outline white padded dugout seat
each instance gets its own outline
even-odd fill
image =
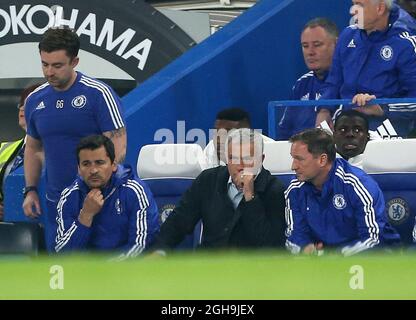
[[[294,174],[295,173],[291,170],[292,160],[290,153],[291,144],[287,141],[272,141],[270,142],[264,142],[264,150],[265,158],[263,164],[264,167],[271,172],[271,174],[278,177],[286,188]]]
[[[415,221],[416,205],[416,139],[399,139],[397,140],[388,140],[370,141],[367,145],[363,159],[363,169],[375,179],[383,192],[386,204],[386,213],[391,224],[400,234],[403,243],[408,244],[412,243],[412,232]]]
[[[153,144],[143,146],[140,151],[137,163],[137,170],[138,174],[141,179],[168,178],[195,178],[200,174],[201,170],[200,164],[203,159],[203,152],[201,146],[194,144]]]
[[[368,142],[364,153],[363,164],[364,171],[371,174],[384,173],[390,173],[397,172],[401,173],[410,172],[416,172],[416,139],[399,139],[395,140],[376,140]]]
[[[160,223],[163,223],[174,208],[184,192],[190,187],[195,179],[202,171],[200,163],[204,158],[201,146],[194,144],[155,144],[143,146],[140,151],[137,164],[137,171],[140,178],[149,186],[158,205]],[[198,223],[193,234],[188,235],[182,243],[176,249],[190,249],[194,248],[200,243],[201,223]]]

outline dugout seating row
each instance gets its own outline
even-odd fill
[[[386,211],[389,221],[401,235],[402,241],[406,244],[412,243],[412,232],[415,221],[416,205],[416,139],[408,139],[404,140],[391,140],[369,141],[363,157],[363,169],[376,180],[384,194],[386,205]],[[150,187],[158,204],[162,222],[166,217],[183,194],[202,170],[199,164],[202,158],[202,149],[199,145],[191,144],[163,144],[161,145],[148,145],[143,147],[140,152],[137,167],[138,174]],[[291,168],[290,143],[286,141],[265,142],[264,150],[265,156],[264,167],[281,180],[286,188],[293,176]],[[194,247],[200,242],[201,230],[199,225],[192,236],[187,238],[181,247]]]
[[[363,159],[364,170],[370,174],[378,183],[383,192],[386,203],[386,212],[391,223],[401,235],[403,242],[409,245],[412,241],[412,230],[415,222],[416,204],[416,139],[392,140],[372,141],[368,143]],[[160,145],[146,145],[141,148],[138,159],[137,171],[142,180],[146,181],[153,193],[159,208],[160,220],[164,221],[182,196],[202,170],[200,165],[203,160],[202,148],[195,144],[162,144]],[[13,243],[22,244],[21,248],[11,247],[18,252],[40,247],[38,232],[43,232],[36,229],[31,229],[25,222],[33,222],[42,223],[43,215],[38,222],[25,217],[22,211],[21,206],[23,200],[22,191],[24,186],[23,169],[9,176],[5,186],[5,222],[12,222],[5,225],[1,228],[13,230],[29,228],[31,233],[30,237],[24,232],[25,241],[29,239],[33,243],[13,241]],[[290,144],[286,141],[265,142],[265,154],[264,167],[277,177],[287,186],[293,176],[291,169]],[[195,248],[201,241],[202,225],[198,224],[193,234],[189,235],[177,248],[184,249]],[[44,186],[40,185],[40,200],[44,201]],[[0,240],[11,239],[10,235]],[[2,231],[3,235],[9,233]]]

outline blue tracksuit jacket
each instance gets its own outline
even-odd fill
[[[314,107],[291,107],[286,107],[283,115],[278,124],[277,136],[277,140],[288,140],[293,135],[306,129],[315,127],[316,112]],[[313,71],[310,71],[298,79],[292,89],[291,100],[318,100],[320,97],[320,90],[325,83],[325,79],[321,80],[317,78]]]
[[[81,177],[77,178],[73,184],[62,192],[57,209],[58,213],[57,220],[58,227],[55,248],[56,252],[87,249],[100,250],[117,250],[124,251],[121,257],[133,257],[141,253],[151,243],[159,229],[158,212],[156,203],[149,188],[138,178],[134,176],[131,167],[119,165],[117,170],[112,176],[107,186],[102,190],[105,201],[102,209],[95,217],[90,228],[83,225],[77,220],[85,198],[90,190]]]
[[[352,99],[357,93],[365,93],[374,94],[377,98],[416,97],[416,21],[404,10],[394,5],[390,13],[388,29],[381,31],[375,31],[368,35],[365,31],[353,26],[347,27],[340,35],[334,54],[330,72],[321,93],[321,99]],[[414,129],[414,121],[416,117],[416,105],[395,105],[383,106],[385,116],[370,119],[370,129],[375,130],[386,118],[390,119],[394,127],[400,136],[406,137],[410,130]],[[335,108],[321,107],[333,110],[334,112]]]
[[[399,241],[400,237],[388,223],[385,211],[385,204],[382,192],[375,181],[362,170],[351,165],[343,159],[337,158],[335,161],[321,192],[319,192],[310,182],[301,182],[296,179],[292,180],[285,193],[286,203],[286,221],[287,225],[286,234],[287,238],[286,247],[294,253],[298,253],[305,245],[312,243],[323,242],[324,247],[329,246],[340,247],[344,255],[351,255],[382,244]]]

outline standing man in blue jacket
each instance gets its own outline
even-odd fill
[[[157,205],[149,189],[141,180],[134,176],[132,169],[126,165],[118,165],[115,161],[115,152],[113,143],[108,137],[101,135],[93,135],[82,139],[77,147],[78,168],[79,176],[74,183],[63,191],[59,200],[57,222],[58,226],[55,247],[56,252],[75,250],[118,250],[123,252],[120,258],[134,257],[141,253],[152,241],[159,230]]]
[[[304,60],[306,65],[310,71],[298,79],[292,89],[291,100],[318,100],[320,97],[320,90],[325,83],[331,64],[333,55],[339,32],[335,23],[326,18],[316,18],[309,21],[304,27],[301,34],[301,44]],[[283,115],[278,124],[277,136],[277,140],[287,140],[293,135],[305,129],[315,127],[316,113],[315,108],[309,107],[291,107],[286,107]]]
[[[75,149],[81,138],[94,134],[102,134],[110,138],[115,145],[116,163],[123,163],[126,154],[127,136],[120,99],[110,87],[102,82],[87,76],[75,70],[79,62],[78,54],[80,47],[80,41],[76,32],[66,27],[47,29],[38,45],[43,73],[47,82],[38,87],[26,100],[25,115],[27,126],[27,138],[24,159],[25,186],[23,208],[25,215],[31,218],[38,218],[41,213],[40,203],[37,188],[40,178],[44,158],[46,175],[46,241],[48,252],[53,250],[54,236],[56,232],[53,228],[57,214],[56,209],[59,198],[63,189],[73,182],[77,174],[77,163]]]
[[[352,103],[356,104],[359,111],[371,116],[370,123],[370,129],[375,130],[386,118],[390,120],[400,136],[406,137],[413,128],[416,117],[416,104],[367,105],[368,101],[375,98],[416,97],[416,22],[409,14],[390,0],[352,0],[354,5],[351,11],[357,19],[357,23],[346,28],[340,35],[334,54],[331,70],[326,81],[326,85],[322,90],[321,99],[351,99]],[[325,120],[331,123],[331,115],[336,107],[320,107],[316,121],[316,125]]]
[[[306,130],[291,137],[291,155],[293,159],[292,168],[296,174],[296,179],[292,180],[288,188],[285,192],[286,206],[287,239],[286,246],[292,253],[302,252],[308,254],[314,253],[327,247],[334,247],[341,250],[343,255],[348,256],[382,245],[399,242],[400,236],[389,226],[385,212],[385,204],[382,192],[375,181],[362,170],[351,165],[343,159],[336,157],[335,145],[332,136],[322,129],[315,128]]]

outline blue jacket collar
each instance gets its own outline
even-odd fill
[[[402,9],[394,3],[389,16],[388,26],[385,30],[377,31],[372,32],[370,35],[367,35],[365,30],[361,30],[362,36],[367,38],[372,41],[381,41],[387,38],[401,33],[407,31],[411,33],[416,33],[416,20],[408,14],[405,10]]]
[[[324,73],[324,77],[321,79],[319,79],[314,71],[313,72],[314,76],[319,82],[323,83],[325,82],[327,77],[329,73],[329,69],[328,71]]]

